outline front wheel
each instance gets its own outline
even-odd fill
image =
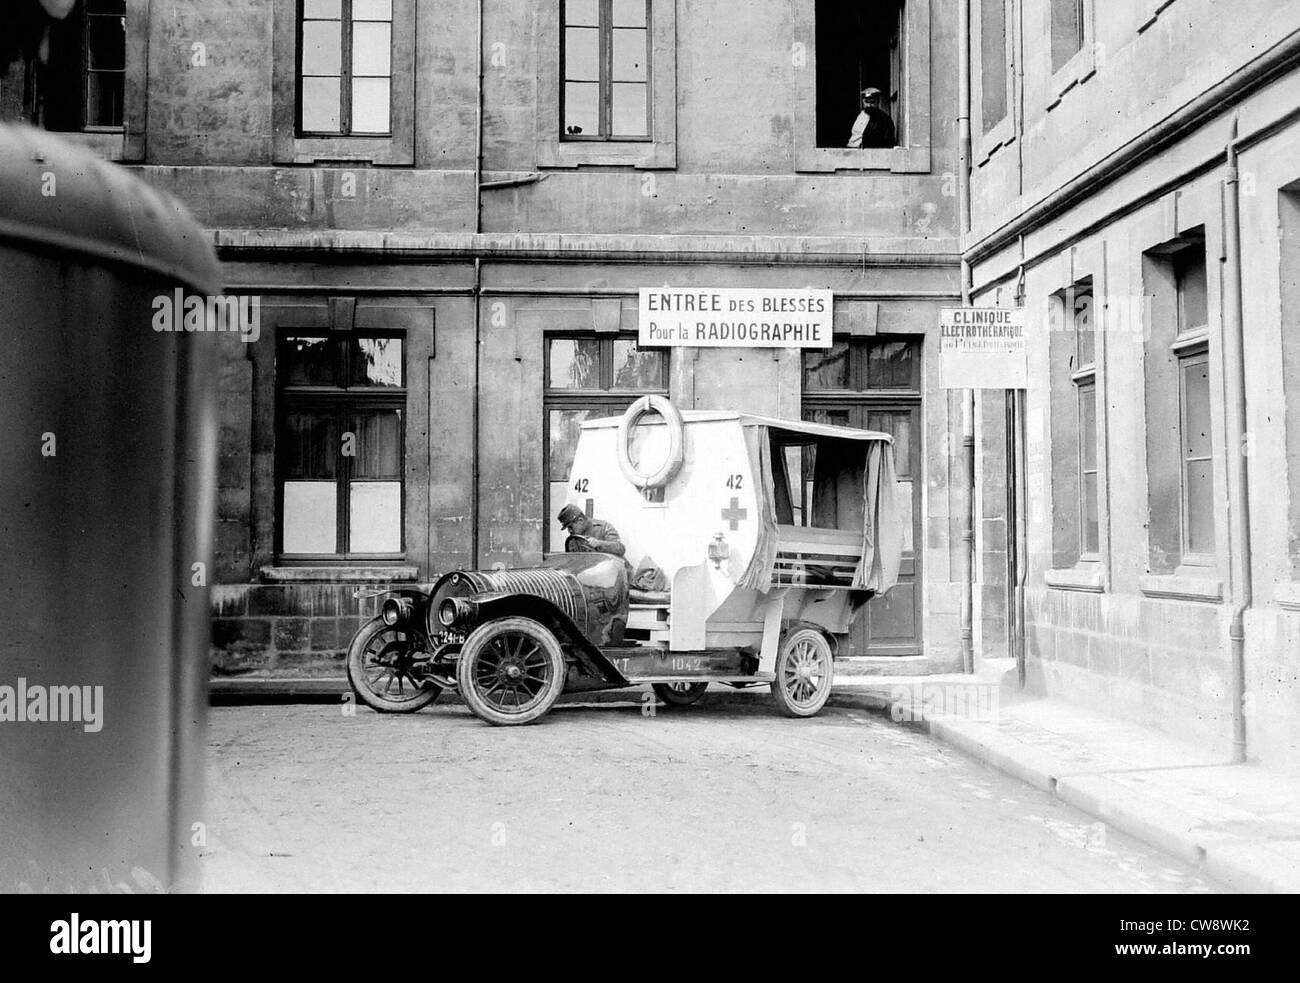
[[[800,628],[793,632],[783,641],[775,666],[776,679],[771,683],[771,691],[780,710],[790,717],[811,717],[821,710],[829,696],[833,680],[833,657],[830,644],[822,633],[812,628]]]
[[[346,664],[348,681],[361,703],[379,712],[414,712],[433,702],[441,692],[441,687],[416,678],[411,672],[416,653],[406,633],[377,618],[361,628],[353,639],[348,652]]]
[[[660,683],[652,684],[653,691],[664,704],[673,707],[684,707],[695,703],[703,696],[707,689],[707,682],[694,683],[686,682],[676,682],[674,683]]]
[[[562,691],[566,674],[562,649],[552,633],[537,621],[522,617],[508,617],[484,623],[469,635],[460,651],[457,674],[459,692],[473,713],[487,722],[498,725],[529,724],[549,710]]]

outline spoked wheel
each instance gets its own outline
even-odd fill
[[[677,707],[682,707],[690,705],[696,702],[703,696],[707,689],[707,682],[693,683],[683,682],[661,683],[652,684],[653,690],[660,700],[668,706]]]
[[[433,702],[441,692],[441,687],[417,678],[412,674],[415,652],[406,633],[377,619],[363,626],[354,638],[349,648],[346,665],[349,683],[362,703],[380,712],[414,712]]]
[[[485,623],[469,635],[460,652],[457,676],[460,693],[474,714],[493,725],[514,725],[532,722],[549,710],[562,691],[565,680],[565,662],[559,643],[548,629],[534,620],[521,617],[509,617]]]
[[[829,642],[819,631],[809,628],[801,628],[791,633],[783,642],[775,667],[776,678],[771,684],[771,690],[778,706],[784,714],[794,717],[809,717],[819,713],[829,696],[833,680],[833,657]]]

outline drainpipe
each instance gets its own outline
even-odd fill
[[[962,590],[960,604],[960,638],[963,672],[974,673],[973,635],[974,577],[975,445],[975,390],[963,390],[962,395],[961,426],[961,481],[967,494],[963,506],[959,562]],[[970,25],[970,0],[959,0],[959,83],[958,106],[959,167],[958,184],[959,232],[963,237],[971,228],[970,182],[971,149],[970,108],[971,104]],[[963,254],[961,265],[962,306],[971,304],[971,266]]]
[[[1014,464],[1016,472],[1017,510],[1014,516],[1016,575],[1013,593],[1016,626],[1015,651],[1018,689],[1024,691],[1027,678],[1025,592],[1028,576],[1028,492],[1027,449],[1027,390],[1020,390],[1014,396],[1016,406],[1015,429],[1017,454]],[[1024,144],[1025,140],[1025,76],[1024,11],[1023,4],[1015,4],[1015,87],[1013,92],[1017,155],[1017,199],[1022,208],[1025,190]],[[1017,278],[1016,303],[1023,308],[1025,304],[1025,267],[1026,247],[1024,232],[1019,235],[1020,265]]]
[[[1238,158],[1237,146],[1238,120],[1234,114],[1226,150],[1227,172],[1224,184],[1224,217],[1225,265],[1223,279],[1223,362],[1225,385],[1225,412],[1228,434],[1229,479],[1230,550],[1233,597],[1229,629],[1231,668],[1234,764],[1245,762],[1247,747],[1244,702],[1245,689],[1244,616],[1252,601],[1252,573],[1247,445],[1246,383],[1244,361],[1244,330]]]
[[[473,299],[473,335],[474,357],[471,412],[472,420],[471,530],[471,569],[480,569],[480,488],[481,426],[480,417],[482,281],[481,256],[474,259]],[[483,116],[484,61],[483,56],[484,35],[483,0],[477,2],[476,100],[476,150],[474,171],[475,209],[474,231],[476,239],[482,231]]]

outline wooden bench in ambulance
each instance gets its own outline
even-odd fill
[[[850,589],[855,571],[862,558],[863,535],[861,531],[786,525],[777,525],[777,550],[771,577],[771,587],[801,587],[819,590]],[[629,593],[629,612],[625,636],[634,642],[668,645],[670,621],[670,594],[666,591],[651,592],[631,589]]]

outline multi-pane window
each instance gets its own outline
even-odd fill
[[[1208,342],[1208,314],[1206,258],[1203,244],[1197,244],[1175,253],[1173,261],[1177,301],[1177,334],[1172,348],[1177,361],[1179,408],[1182,563],[1210,563],[1215,547],[1213,504],[1213,473]]]
[[[566,498],[571,467],[582,421],[618,415],[640,396],[647,394],[667,395],[669,362],[666,350],[639,348],[635,336],[611,335],[548,336],[545,355],[545,405],[547,436],[547,549],[559,549],[565,533],[555,522],[555,515]],[[635,462],[642,449],[635,446],[630,449]],[[638,433],[651,428],[637,427]]]
[[[405,402],[404,343],[402,337],[372,333],[330,333],[290,332],[279,337],[277,352],[278,423],[276,432],[277,498],[279,509],[279,554],[287,558],[363,559],[401,556],[403,549],[403,473]]]
[[[1096,558],[1099,552],[1098,481],[1097,452],[1097,399],[1095,349],[1095,328],[1093,324],[1093,296],[1090,281],[1066,293],[1073,295],[1069,304],[1074,347],[1072,382],[1075,390],[1076,422],[1078,437],[1078,459],[1079,555],[1081,559]]]
[[[39,80],[40,121],[48,130],[65,131],[120,129],[124,122],[126,13],[125,0],[79,0],[65,19],[51,28],[48,70],[42,72]]]
[[[650,140],[650,0],[563,0],[563,26],[561,38],[562,88],[561,124],[563,140]]]
[[[391,130],[393,0],[301,0],[299,24],[298,133],[313,136],[388,135]]]
[[[1076,54],[1082,49],[1085,41],[1085,0],[1051,0],[1051,21],[1050,25],[1052,64],[1053,72],[1058,71]]]

